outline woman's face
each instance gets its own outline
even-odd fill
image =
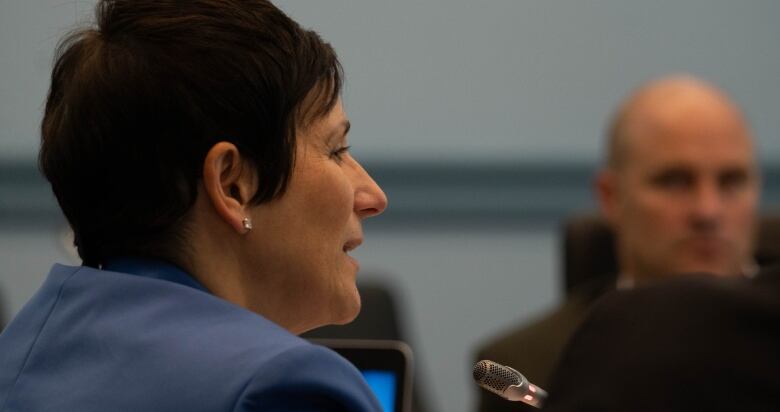
[[[247,236],[253,277],[257,277],[256,287],[270,289],[258,290],[256,296],[268,297],[267,290],[274,290],[272,302],[255,302],[266,309],[272,303],[275,313],[270,317],[296,334],[326,324],[350,322],[360,310],[360,297],[354,284],[360,264],[348,254],[363,242],[361,220],[380,214],[386,208],[387,198],[381,189],[347,150],[347,135],[349,125],[340,100],[329,114],[313,121],[309,127],[298,131],[295,164],[286,192],[279,198],[255,207],[250,211],[254,228]]]

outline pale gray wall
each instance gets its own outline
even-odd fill
[[[670,72],[684,71],[699,74],[725,87],[744,106],[755,127],[764,158],[780,156],[780,116],[776,115],[780,102],[780,24],[780,2],[772,0],[485,0],[409,0],[387,1],[346,0],[313,2],[288,0],[278,3],[302,24],[315,28],[337,48],[347,73],[347,110],[354,119],[353,137],[357,153],[367,158],[465,159],[479,161],[546,159],[597,159],[599,151],[599,137],[610,110],[628,90],[646,79]]]
[[[50,76],[54,50],[58,40],[76,23],[90,16],[95,1],[53,0],[0,0],[0,161],[5,161],[22,159],[29,160],[35,157],[39,140],[39,125]]]
[[[277,3],[302,24],[316,29],[337,48],[347,73],[346,105],[354,124],[352,138],[356,153],[366,159],[461,159],[478,161],[581,158],[593,160],[598,156],[599,137],[606,115],[626,91],[647,78],[672,71],[687,71],[700,74],[725,87],[743,104],[757,131],[764,158],[780,157],[780,117],[776,113],[780,103],[779,1],[773,0],[484,0],[339,0],[317,1],[281,0]],[[52,48],[63,29],[90,13],[93,0],[0,0],[0,158],[33,157],[37,144],[37,125],[46,87]]]

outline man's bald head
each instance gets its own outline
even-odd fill
[[[744,135],[747,139],[751,141],[749,128],[741,111],[720,89],[701,79],[687,75],[674,75],[649,82],[636,90],[622,103],[612,121],[607,134],[607,166],[618,170],[629,160],[632,153],[632,143],[641,136],[653,136],[667,129],[685,127],[683,122],[698,122],[712,119],[718,122],[712,126],[716,133],[723,133],[725,128],[730,132]]]

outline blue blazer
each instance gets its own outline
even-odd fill
[[[210,294],[190,276],[174,266],[157,261],[122,259],[111,263],[102,270],[86,267],[54,266],[41,288],[0,335],[0,411],[289,411],[381,411],[379,404],[357,369],[330,349],[309,343],[262,317]]]

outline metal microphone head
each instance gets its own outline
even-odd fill
[[[479,386],[504,398],[511,401],[520,401],[538,408],[540,408],[547,395],[545,391],[529,382],[521,373],[510,367],[498,364],[488,360],[481,360],[475,364],[473,371],[473,377]]]
[[[475,364],[473,371],[473,377],[478,385],[502,397],[504,392],[509,386],[516,385],[520,385],[526,380],[524,376],[512,368],[504,366],[488,360],[481,360]]]

